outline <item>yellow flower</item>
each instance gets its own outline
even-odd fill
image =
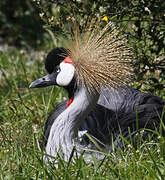
[[[48,19],[49,23],[54,21],[55,19],[53,16],[52,17]]]
[[[101,19],[104,21],[108,22],[108,18],[109,17],[105,16]]]

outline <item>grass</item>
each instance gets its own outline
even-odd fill
[[[95,163],[86,163],[81,155],[77,160],[68,163],[64,162],[60,157],[56,157],[56,158],[60,167],[56,168],[52,165],[46,166],[43,160],[43,153],[38,150],[36,142],[37,139],[41,139],[43,131],[44,124],[50,112],[58,103],[62,101],[66,94],[61,88],[51,87],[40,89],[35,89],[31,90],[28,88],[30,83],[34,80],[40,77],[46,73],[44,69],[42,56],[39,54],[33,58],[25,52],[14,49],[8,51],[5,53],[0,53],[0,123],[0,179],[5,180],[11,179],[22,180],[61,179],[91,179],[113,179],[127,179],[134,180],[145,179],[150,180],[161,179],[165,179],[165,140],[160,134],[157,141],[152,141],[141,144],[135,149],[130,145],[124,150],[117,153],[115,151],[106,155],[103,160],[95,160]]]

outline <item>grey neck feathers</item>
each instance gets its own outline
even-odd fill
[[[94,107],[98,101],[99,95],[98,93],[89,93],[89,92],[84,86],[76,90],[74,95],[74,99],[73,101],[68,108],[57,117],[51,128],[46,148],[46,153],[52,156],[56,156],[57,154],[58,153],[63,156],[64,160],[68,161],[73,148],[75,146],[77,138],[78,138],[78,130],[81,123],[89,113]]]

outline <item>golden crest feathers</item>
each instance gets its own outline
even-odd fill
[[[98,91],[100,90],[100,87],[111,87],[116,88],[124,85],[125,82],[131,78],[132,74],[132,69],[131,62],[134,60],[132,50],[126,46],[127,38],[120,34],[119,30],[111,21],[103,28],[101,28],[101,22],[92,20],[88,28],[84,32],[80,34],[78,30],[74,32],[73,39],[68,48],[71,51],[68,51],[69,55],[72,60],[75,67],[79,83],[84,83],[89,90],[90,91],[94,89]]]

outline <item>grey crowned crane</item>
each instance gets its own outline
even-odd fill
[[[143,93],[127,86],[124,81],[130,77],[132,72],[130,63],[133,59],[130,49],[124,45],[126,41],[124,37],[118,37],[118,30],[110,23],[100,32],[94,30],[90,33],[88,32],[83,35],[80,40],[78,37],[72,44],[69,49],[58,47],[50,51],[47,56],[45,63],[45,67],[48,73],[49,74],[31,83],[30,88],[38,88],[53,85],[64,87],[68,92],[69,99],[62,102],[56,107],[46,122],[45,126],[44,137],[45,150],[48,155],[55,156],[59,153],[65,161],[68,161],[74,146],[80,154],[84,149],[87,154],[89,154],[91,150],[97,150],[104,149],[106,152],[111,147],[112,141],[116,147],[120,147],[121,140],[118,135],[122,134],[128,141],[131,138],[136,141],[136,133],[143,128],[154,130],[159,129],[160,123],[160,116],[162,115],[165,102],[162,98],[153,95],[149,93]],[[96,142],[95,144],[89,137],[92,137]],[[96,156],[101,157],[101,154],[95,153]],[[162,118],[165,123],[165,116]],[[148,130],[146,133],[150,133]]]

